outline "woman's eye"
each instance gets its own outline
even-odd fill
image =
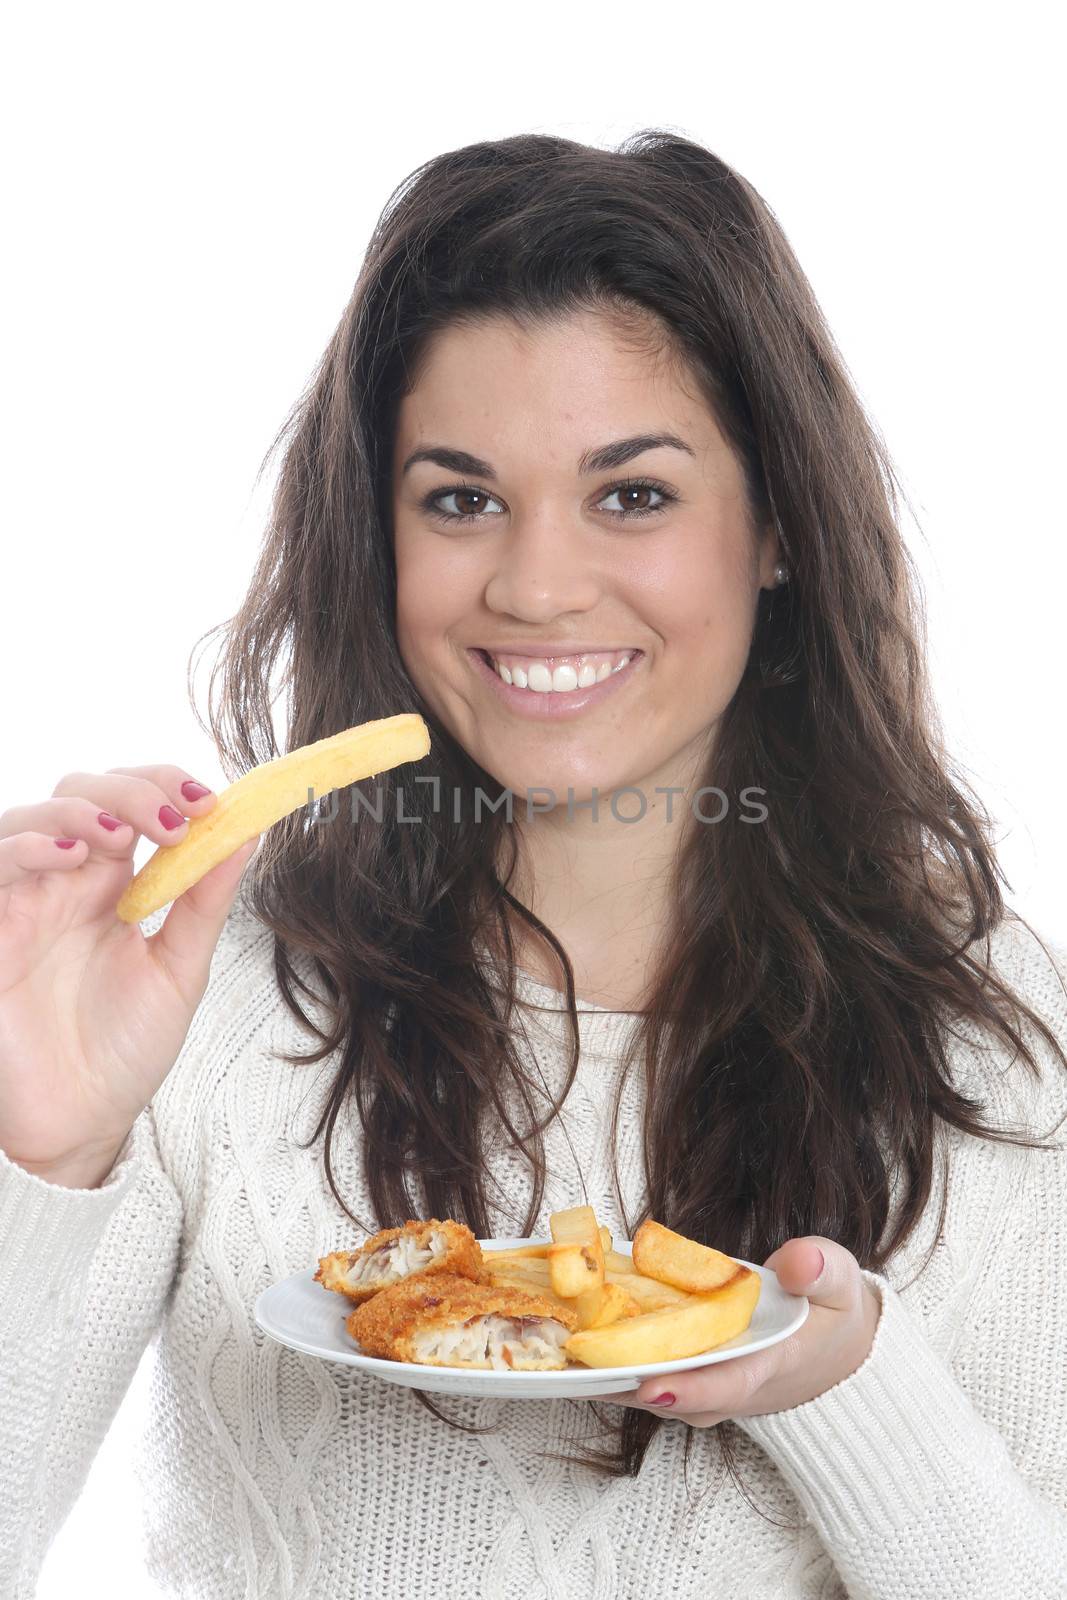
[[[493,497],[475,486],[458,485],[446,490],[434,491],[422,501],[423,509],[445,522],[472,522],[485,516],[484,509],[469,510],[469,501],[493,502]],[[599,504],[615,496],[621,496],[624,500],[651,495],[660,496],[660,503],[632,505],[624,504],[618,509],[607,508],[607,515],[621,519],[638,518],[655,514],[676,500],[677,496],[663,485],[647,480],[628,480],[609,489]],[[468,502],[468,509],[447,510],[439,503],[453,499],[461,505]]]
[[[619,485],[609,491],[608,498],[615,495],[622,495],[624,503],[621,509],[608,512],[616,516],[642,516],[649,515],[662,509],[677,497],[664,488],[649,482],[639,481]],[[660,495],[661,504],[626,505],[625,500],[634,495],[650,495]]]
[[[465,501],[485,501],[493,499],[483,491],[472,487],[456,487],[448,490],[435,492],[424,503],[426,508],[434,512],[445,521],[474,521],[483,514],[480,510],[451,511],[438,509],[438,502],[454,498],[461,504]]]

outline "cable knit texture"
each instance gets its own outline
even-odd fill
[[[662,1426],[638,1479],[609,1480],[553,1458],[594,1425],[588,1405],[566,1401],[442,1399],[446,1414],[486,1432],[452,1430],[422,1408],[409,1390],[292,1351],[266,1338],[253,1322],[252,1303],[263,1287],[363,1238],[328,1192],[319,1145],[303,1152],[336,1060],[298,1069],[272,1059],[271,1049],[306,1050],[310,1042],[275,991],[272,936],[238,897],[214,956],[209,986],[177,1063],[97,1191],[66,1190],[32,1176],[0,1155],[0,1595],[32,1597],[45,1551],[74,1501],[146,1344],[156,1337],[150,1422],[139,1453],[151,1573],[164,1593],[199,1600],[351,1600],[357,1596],[543,1598],[731,1595],[736,1600],[1004,1600],[1067,1598],[1067,1155],[1067,1127],[1049,1153],[939,1132],[950,1162],[946,1232],[921,1276],[942,1199],[942,1165],[920,1227],[883,1275],[867,1273],[883,1304],[874,1346],[862,1367],[823,1396],[783,1413],[741,1420],[741,1466],[758,1511],[714,1465],[714,1433],[697,1433],[686,1480],[681,1462],[685,1427],[675,1419]],[[564,1107],[545,1135],[550,1177],[536,1231],[547,1236],[549,1212],[587,1201],[617,1236],[626,1236],[612,1177],[609,1107],[632,1017],[581,1003],[581,1066]],[[963,1026],[951,1054],[954,1082],[983,1101],[985,1119],[1047,1137],[1067,1112],[1067,1073],[1031,1029],[1042,1081],[986,1036]],[[993,935],[994,961],[1063,1040],[1067,1040],[1067,950],[1041,944],[1011,916]],[[521,1048],[551,1089],[563,1081],[567,1027],[555,992],[522,978]],[[628,1074],[616,1158],[630,1215],[641,1210],[643,1081]],[[529,1190],[526,1169],[499,1138],[489,1157],[496,1235],[517,1232]],[[342,1129],[335,1149],[339,1186],[369,1232],[374,1225],[355,1139]],[[141,925],[154,933],[169,906]]]

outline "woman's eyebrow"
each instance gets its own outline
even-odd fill
[[[667,447],[683,451],[694,457],[696,451],[685,441],[673,433],[642,434],[619,440],[583,454],[578,463],[579,475],[617,468],[644,452],[657,448]],[[497,474],[489,463],[467,452],[446,446],[431,445],[417,448],[406,459],[402,468],[401,477],[418,461],[427,461],[453,472],[477,476],[496,482]]]

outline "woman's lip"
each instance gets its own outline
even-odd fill
[[[600,645],[557,647],[538,650],[528,650],[516,647],[504,646],[493,646],[473,647],[481,650],[489,656],[515,656],[523,659],[536,660],[562,660],[604,654],[614,654],[628,651],[634,654],[644,653],[630,643],[616,646]]]
[[[596,684],[566,692],[537,692],[506,684],[489,662],[481,649],[472,647],[466,650],[474,671],[485,680],[506,706],[518,715],[537,720],[564,717],[580,714],[587,706],[617,691],[630,681],[633,673],[644,659],[643,653],[635,654],[627,664]]]

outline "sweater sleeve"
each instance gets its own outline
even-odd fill
[[[786,1411],[736,1420],[782,1471],[833,1562],[851,1600],[1002,1600],[1005,1595],[1026,1595],[1028,1600],[1067,1600],[1067,1363],[1064,1359],[1064,1329],[1067,1324],[1067,1167],[1061,1119],[1067,1114],[1067,1071],[1029,1027],[1025,1030],[1041,1069],[1041,1085],[1021,1080],[1029,1113],[1013,1129],[1059,1144],[1053,1151],[985,1142],[1005,1163],[1005,1197],[983,1259],[965,1264],[975,1272],[950,1361],[942,1358],[885,1276],[864,1271],[883,1306],[868,1359],[851,1376],[816,1399]],[[1043,972],[1037,990],[1025,996],[1063,1042],[1067,1041],[1067,1005]]]
[[[0,1595],[32,1596],[45,1555],[83,1486],[91,1464],[159,1321],[177,1262],[183,1207],[159,1159],[150,1105],[138,1118],[103,1185],[94,1190],[64,1189],[27,1172],[0,1153],[0,1480]]]
[[[183,1227],[183,1204],[161,1156],[154,1101],[140,1114],[104,1182],[95,1190],[65,1188],[30,1174],[0,1151],[0,1596],[26,1600],[34,1593],[45,1555],[82,1489],[92,1463],[149,1342],[158,1329],[177,1268]],[[208,988],[195,1015],[171,1076],[210,1045],[217,975],[242,943],[240,906],[228,919],[213,956]],[[140,922],[146,938],[159,931],[170,904]]]

